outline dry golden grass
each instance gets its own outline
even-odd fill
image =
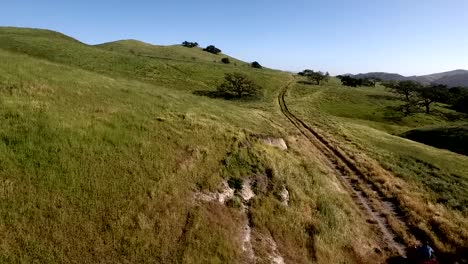
[[[304,87],[297,86],[290,103],[292,110],[307,122],[316,126],[322,135],[338,148],[363,172],[364,179],[372,188],[360,185],[371,198],[375,189],[386,199],[395,203],[407,226],[406,230],[393,219],[389,218],[389,222],[397,233],[410,245],[416,243],[416,239],[423,240],[429,240],[434,246],[440,258],[449,262],[466,258],[468,235],[468,219],[464,202],[468,193],[463,188],[467,183],[468,161],[467,157],[415,143],[386,133],[387,125],[384,121],[380,120],[381,124],[364,120],[366,117],[358,112],[353,118],[353,109],[360,106],[360,97],[379,92],[357,89],[351,94],[333,83],[330,87],[312,88],[307,92]],[[341,91],[348,96],[355,96],[347,100],[351,103],[342,104],[327,96],[333,96]],[[431,116],[422,122],[437,122],[434,120],[430,121]],[[339,116],[347,111],[348,116],[344,118]],[[397,125],[393,124],[392,131],[398,130]],[[328,110],[335,106],[337,110]],[[371,111],[380,111],[377,107]],[[347,104],[353,105],[347,109]]]
[[[203,203],[192,200],[196,192],[215,192],[221,182],[234,178],[241,180],[254,176],[268,179],[268,190],[257,195],[252,202],[250,220],[254,236],[272,238],[278,246],[278,251],[287,263],[363,263],[383,260],[388,254],[371,225],[317,154],[279,112],[276,99],[277,93],[289,80],[288,74],[267,69],[255,70],[242,66],[203,62],[147,58],[117,51],[107,51],[86,45],[54,32],[25,29],[1,28],[0,33],[0,192],[0,263],[241,263],[246,260],[239,241],[246,216],[239,209],[215,203]],[[213,90],[225,72],[243,71],[266,89],[261,100],[224,100],[193,95],[197,91]],[[266,145],[257,139],[264,136],[285,138],[289,146],[287,152]],[[253,241],[255,253],[261,263],[269,260],[271,248]],[[277,195],[285,186],[290,194],[289,206],[285,207]]]

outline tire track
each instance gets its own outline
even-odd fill
[[[278,97],[278,101],[281,111],[298,130],[320,151],[328,166],[334,171],[338,178],[349,191],[357,204],[371,219],[376,224],[384,239],[386,245],[402,256],[406,255],[406,246],[401,240],[390,224],[389,218],[393,223],[397,223],[402,229],[408,230],[407,226],[398,214],[398,206],[393,202],[387,200],[377,193],[373,191],[376,188],[370,183],[365,181],[365,174],[355,165],[351,159],[346,156],[335,146],[315,130],[291,113],[286,104],[285,97],[287,92],[294,80],[293,80],[282,89]],[[374,199],[369,198],[368,190],[371,190]]]

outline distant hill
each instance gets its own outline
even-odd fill
[[[386,81],[391,80],[405,80],[407,77],[397,74],[393,73],[379,72],[371,72],[369,73],[363,73],[355,75],[351,75],[354,76],[356,78],[374,78],[384,80]]]
[[[411,80],[420,82],[427,85],[430,84],[439,84],[446,85],[449,87],[457,87],[461,86],[464,87],[468,87],[468,70],[456,70],[452,71],[419,76],[409,76],[407,77],[396,73],[376,72],[364,73],[353,75],[351,75],[357,78],[378,78],[385,81],[392,80],[400,80],[398,81],[407,80]]]
[[[450,87],[460,87],[458,86],[464,87],[468,87],[468,73],[466,70],[465,73],[462,73],[450,76],[445,76],[441,78],[434,81],[435,82],[433,83],[446,85]]]

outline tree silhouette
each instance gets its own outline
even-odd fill
[[[217,89],[219,93],[226,94],[230,94],[239,97],[250,96],[254,96],[259,94],[262,88],[258,85],[245,74],[236,72],[237,73],[229,73],[225,74],[224,81]]]
[[[312,72],[308,72],[307,75],[306,75],[309,80],[314,82],[318,85],[320,85],[321,82],[327,82],[329,79],[329,74],[328,72],[324,73],[320,71],[314,72],[316,71],[310,71]]]
[[[431,105],[435,102],[440,102],[445,101],[449,94],[448,95],[448,90],[447,86],[443,85],[433,85],[435,86],[427,87],[423,87],[418,89],[417,92],[420,99],[420,105],[424,106],[425,110],[426,113],[430,113],[430,109]]]
[[[221,50],[217,48],[213,45],[210,45],[208,46],[204,49],[203,50],[207,52],[213,53],[214,54],[218,54],[222,52]]]
[[[197,47],[200,45],[196,42],[192,42],[184,41],[182,44],[182,46],[190,48]]]
[[[320,84],[322,81],[327,82],[329,79],[329,74],[328,72],[324,73],[320,71],[315,72],[315,71],[308,69],[298,73],[298,75],[306,77],[312,82],[315,82],[315,84],[320,85]]]
[[[263,67],[256,61],[255,61],[251,63],[251,65],[253,68],[257,68],[261,69]]]
[[[407,81],[395,82],[388,86],[389,89],[393,92],[399,95],[404,97],[405,101],[409,102],[410,101],[412,96],[416,95],[420,89],[422,89],[423,86],[419,83],[414,81],[408,80]]]

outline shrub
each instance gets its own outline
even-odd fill
[[[321,82],[328,82],[329,78],[329,73],[323,73],[319,71],[315,72],[311,72],[313,73],[307,76],[309,80],[314,81],[315,81],[317,85],[320,85]]]
[[[360,79],[354,78],[348,75],[343,75],[345,76],[340,75],[336,77],[341,80],[342,84],[342,85],[351,87],[355,87],[362,86],[363,82],[362,79]]]
[[[315,72],[315,71],[308,69],[307,69],[303,71],[298,73],[298,75],[307,77],[311,82],[315,82],[318,86],[323,80],[323,82],[327,82],[329,79],[329,72],[323,73],[320,71]]]
[[[253,68],[257,68],[261,69],[263,67],[256,61],[255,61],[251,63],[251,65]]]
[[[228,180],[228,184],[230,188],[237,190],[241,190],[242,189],[243,181],[242,179],[236,178],[233,177]]]
[[[314,72],[313,70],[307,69],[306,70],[302,70],[304,71],[298,73],[298,75],[303,76],[307,76]]]
[[[229,58],[222,58],[222,60],[221,61],[226,64],[229,64],[230,62]]]
[[[208,46],[204,49],[203,50],[207,52],[213,53],[214,54],[218,54],[222,52],[221,50],[217,48],[213,45],[210,45]]]
[[[190,48],[197,47],[200,45],[196,42],[192,42],[184,41],[182,44],[182,46]]]

